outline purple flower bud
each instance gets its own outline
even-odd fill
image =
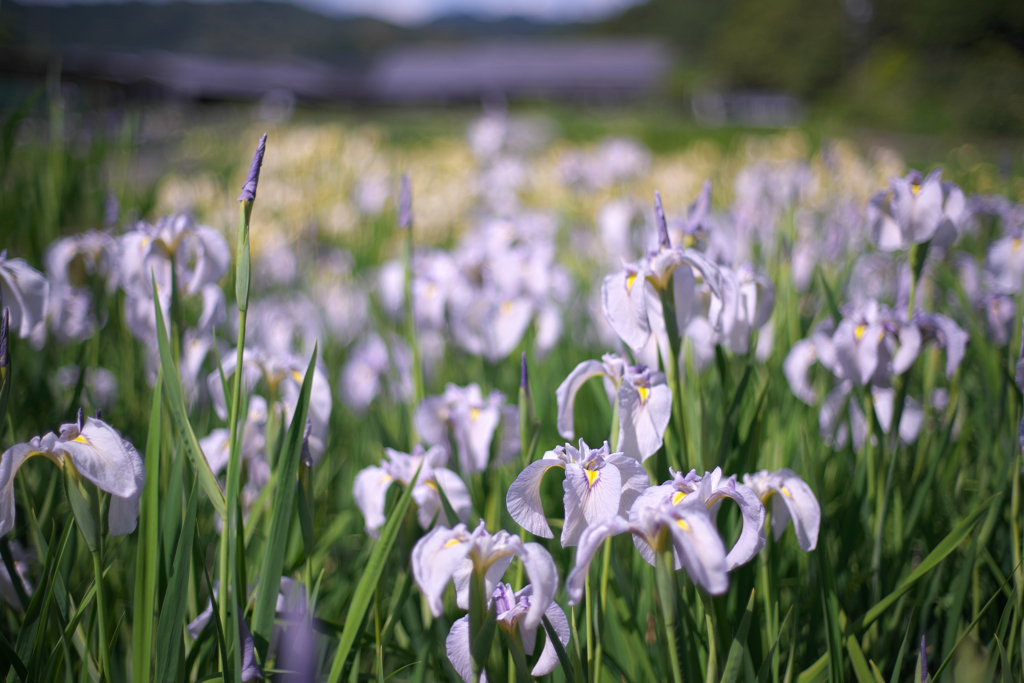
[[[529,382],[528,367],[526,354],[524,351],[521,356],[521,388],[526,391],[528,396],[530,391]]]
[[[920,681],[923,683],[928,679],[928,674],[926,648],[926,640],[924,635],[922,634],[919,652],[920,670]]]
[[[258,181],[265,151],[267,134],[265,132],[260,139],[250,167],[246,182],[243,186],[242,192],[238,199],[239,202],[246,201],[251,202],[255,200]]]
[[[79,430],[80,431],[84,429],[84,414],[81,406],[78,410],[78,414],[77,419]]]
[[[398,227],[401,229],[410,229],[412,225],[411,196],[411,191],[409,175],[407,173],[402,175],[399,203]]]
[[[668,234],[667,223],[659,191],[655,191],[655,215],[658,233],[659,242],[659,246],[666,249],[671,248],[671,242]]]
[[[0,368],[6,368],[10,363],[9,338],[9,327],[10,309],[5,307],[3,310],[3,314],[0,318]]]

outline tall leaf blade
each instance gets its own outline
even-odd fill
[[[261,656],[265,656],[272,630],[284,558],[286,554],[294,499],[296,494],[296,479],[302,449],[317,354],[315,346],[303,381],[297,405],[287,432],[283,454],[278,466],[278,485],[274,501],[270,530],[266,544],[251,624],[253,637]]]
[[[168,407],[173,421],[179,433],[182,443],[202,486],[221,518],[227,520],[227,509],[225,496],[199,444],[188,418],[181,384],[171,352],[162,311],[157,296],[154,301],[160,361]],[[153,292],[157,291],[154,277],[153,282]]]
[[[198,498],[195,484],[193,484],[175,553],[173,568],[169,578],[157,627],[156,654],[156,682],[161,683],[171,683],[176,680],[179,655],[182,644],[182,626],[187,600],[187,589],[191,563],[191,558]]]
[[[133,625],[133,681],[140,683],[149,683],[151,674],[151,660],[157,572],[159,560],[159,469],[160,459],[162,374],[158,374],[151,411],[145,455],[145,469],[147,476],[140,502],[134,609],[135,617]]]
[[[357,586],[347,613],[339,645],[328,679],[329,683],[338,683],[347,657],[354,643],[384,567],[385,562],[396,539],[403,518],[411,503],[413,490],[422,468],[422,463],[400,498],[384,527]]]
[[[754,608],[755,592],[752,589],[747,606],[738,629],[730,646],[723,671],[721,683],[735,683],[738,679],[743,664],[744,654],[749,626]]]

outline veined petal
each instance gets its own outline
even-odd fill
[[[650,333],[645,301],[644,278],[642,273],[633,275],[623,269],[606,276],[603,281],[601,292],[602,310],[611,327],[627,345],[635,350],[641,348],[647,343]]]
[[[742,526],[740,535],[733,547],[728,552],[725,559],[727,570],[731,571],[753,559],[765,544],[766,540],[764,529],[766,511],[758,496],[747,486],[736,484],[732,477],[724,483],[713,488],[705,498],[704,503],[710,509],[725,497],[735,501],[739,505],[742,521]],[[704,482],[713,478],[705,475],[701,488],[702,496],[704,492]],[[720,474],[720,468],[716,468],[716,473]]]
[[[539,543],[525,543],[518,554],[533,588],[533,595],[531,603],[523,622],[524,627],[534,629],[541,623],[542,617],[552,602],[558,587],[558,580],[557,569],[551,556],[545,548]]]
[[[414,579],[427,600],[428,605],[434,617],[440,617],[444,610],[443,593],[456,570],[468,556],[471,546],[465,526],[460,524],[454,529],[436,527],[417,542],[411,554],[411,562]]]
[[[797,398],[809,405],[813,405],[817,399],[816,393],[809,383],[809,371],[817,359],[815,344],[813,339],[807,338],[799,341],[792,346],[783,363],[783,371],[792,391]]]
[[[466,558],[456,569],[452,577],[456,592],[456,603],[459,608],[468,610],[470,605],[470,578],[474,567],[473,560]],[[514,554],[509,553],[503,555],[492,561],[485,574],[485,595],[490,596],[514,559]]]
[[[584,383],[591,378],[605,375],[605,365],[599,361],[589,360],[581,363],[573,370],[559,386],[556,391],[556,395],[558,410],[557,425],[559,433],[566,439],[574,439],[574,419],[573,408],[576,395]]]
[[[112,536],[119,536],[129,534],[136,529],[139,507],[139,501],[143,493],[146,477],[144,462],[134,447],[127,440],[122,440],[124,449],[129,455],[129,461],[133,469],[136,488],[136,492],[130,496],[123,498],[116,495],[111,496],[108,518],[109,531]]]
[[[547,634],[544,646],[531,673],[534,677],[548,675],[558,666],[559,662],[557,652],[549,634]],[[567,618],[563,610],[556,603],[552,602],[545,612],[557,636],[563,647],[567,647],[570,639],[570,629]],[[523,630],[525,645],[525,624]],[[532,646],[528,654],[532,654],[533,648]]]
[[[566,589],[569,596],[569,605],[578,605],[583,597],[585,581],[588,573],[590,564],[601,545],[608,538],[632,530],[631,524],[626,520],[616,516],[589,527],[581,535],[576,553],[575,565],[566,579]]]
[[[73,438],[64,441],[63,435],[58,447],[66,452],[71,459],[79,473],[102,490],[122,498],[128,498],[137,493],[137,487],[133,457],[139,459],[138,453],[128,442],[124,441],[114,428],[102,421],[94,418],[86,418],[80,432]]]
[[[446,650],[448,658],[453,667],[466,683],[472,683],[472,671],[469,624],[469,615],[456,620],[453,624],[446,640]]]
[[[379,530],[386,520],[384,513],[387,490],[395,480],[387,471],[377,466],[370,466],[360,471],[355,478],[353,492],[355,501],[365,519],[365,529],[368,535],[374,538],[379,538]]]
[[[519,475],[508,490],[506,498],[507,508],[511,517],[526,530],[535,535],[544,538],[553,538],[553,534],[546,520],[540,494],[540,488],[543,476],[552,467],[565,467],[561,460],[543,459],[529,464]]]
[[[780,538],[791,518],[800,548],[806,553],[815,549],[818,537],[821,515],[819,503],[808,485],[791,470],[785,468],[775,472],[774,476],[778,479],[777,494],[773,496],[772,513],[772,524],[775,540]]]
[[[619,447],[624,454],[642,462],[655,453],[662,445],[665,430],[671,417],[672,394],[667,385],[661,384],[649,387],[646,399],[642,398],[637,388],[630,382],[624,381],[618,392],[620,428],[620,440]]]
[[[29,457],[44,453],[45,446],[39,436],[26,443],[16,444],[4,452],[0,458],[0,536],[5,535],[14,528],[16,509],[14,491],[13,491],[15,476],[18,469]]]
[[[728,577],[724,544],[707,510],[703,505],[693,504],[672,507],[670,515],[675,522],[667,525],[671,532],[676,555],[692,580],[713,595],[723,594],[728,588]]]
[[[644,467],[634,459],[614,452],[605,458],[606,462],[619,470],[621,485],[621,490],[618,514],[624,518],[628,518],[629,511],[637,499],[650,485],[650,478]]]
[[[901,375],[910,368],[917,357],[919,353],[921,344],[921,335],[919,330],[916,325],[902,325],[899,330],[898,336],[899,340],[899,347],[892,359],[892,367],[894,375]]]
[[[615,466],[605,466],[595,470],[587,470],[576,464],[566,466],[566,477],[563,483],[565,495],[565,521],[560,541],[563,547],[576,545],[584,528],[607,518],[617,515],[620,509],[621,485],[621,475]]]

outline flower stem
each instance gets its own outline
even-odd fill
[[[112,681],[109,654],[108,614],[103,579],[103,535],[101,531],[98,535],[98,544],[96,551],[92,553],[95,579],[95,588],[97,618],[99,633],[99,642],[98,647],[102,672],[105,681]],[[101,519],[99,500],[99,496],[94,487],[88,487],[92,493],[93,505],[97,520]]]
[[[664,324],[670,347],[670,358],[663,360],[664,369],[673,395],[672,407],[673,421],[676,425],[676,431],[679,438],[683,461],[692,466],[687,437],[683,407],[681,382],[679,375],[679,362],[681,347],[681,340],[678,327],[673,290],[671,283],[660,291]],[[670,464],[677,470],[682,469],[677,454],[666,448],[669,455]]]
[[[605,613],[607,598],[608,579],[611,549],[611,539],[609,538],[603,542],[601,575],[599,589],[599,613],[603,619]],[[602,664],[602,643],[600,630],[598,630],[596,636],[596,649],[594,665],[594,672],[593,683],[600,683]]]
[[[675,597],[674,572],[674,551],[670,543],[667,550],[656,552],[656,581],[665,635],[665,642],[669,657],[674,683],[682,683],[682,678],[675,631]]]
[[[595,648],[594,643],[594,604],[590,578],[588,574],[585,584],[585,620],[586,626],[587,666],[588,679],[593,681],[595,676],[594,663]]]

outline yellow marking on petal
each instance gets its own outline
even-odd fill
[[[862,324],[855,327],[855,340],[860,341],[865,333],[867,326]]]
[[[788,498],[792,498],[792,497],[788,489],[784,486],[779,490]]]
[[[631,292],[632,287],[637,277],[638,276],[634,274],[627,277],[626,281],[627,291]]]
[[[688,494],[684,492],[676,492],[672,497],[672,505],[678,505]]]
[[[650,393],[650,388],[642,386],[637,386],[636,388],[640,398],[642,404],[645,403]]]
[[[301,385],[304,381],[304,377],[298,371],[292,370],[292,377],[297,383]]]
[[[85,444],[89,444],[89,443],[83,436],[79,435],[72,440],[75,442],[79,442]]]
[[[470,412],[470,416],[473,421],[478,420],[481,414],[481,410],[478,408],[472,408]]]
[[[451,539],[442,546],[442,549],[446,549],[460,544],[462,541],[456,538]]]
[[[1014,252],[1018,252],[1022,246],[1022,238],[1017,238],[1012,241],[1012,248]]]
[[[599,477],[599,471],[595,470],[585,469],[584,472],[588,480],[588,487],[592,487]]]
[[[511,301],[505,301],[501,306],[500,311],[502,315],[506,316],[510,315],[513,311],[513,305]]]
[[[915,196],[919,193],[921,189],[921,185],[918,183],[913,183],[911,186],[911,190],[913,195]]]
[[[682,248],[689,248],[693,246],[696,241],[694,237],[689,234],[685,234],[682,240]]]
[[[434,481],[429,481],[429,480],[424,482],[425,485],[430,488],[437,492],[438,490],[437,486]]]
[[[150,236],[145,236],[141,241],[141,245],[142,249],[145,249],[149,244],[151,240]]]
[[[686,521],[681,519],[677,520],[677,524],[683,531],[688,532],[690,531],[690,527]]]

